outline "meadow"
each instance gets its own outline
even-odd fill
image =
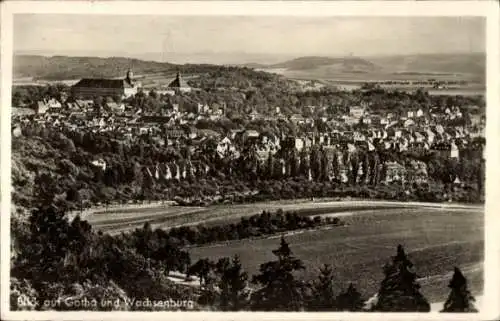
[[[484,214],[482,207],[423,203],[408,203],[377,201],[338,201],[321,202],[276,201],[261,203],[212,206],[208,207],[186,207],[166,205],[158,205],[147,208],[120,208],[98,211],[86,217],[95,229],[114,234],[138,228],[149,221],[153,228],[168,229],[175,226],[201,224],[208,226],[238,222],[242,217],[257,214],[264,210],[296,210],[300,215],[341,217],[346,226],[288,232],[285,236],[296,256],[305,261],[306,269],[302,276],[307,279],[315,278],[322,264],[331,264],[336,272],[339,290],[352,282],[368,297],[375,293],[383,276],[382,267],[395,253],[396,246],[402,243],[416,267],[423,293],[433,302],[444,301],[448,292],[447,286],[454,266],[460,267],[470,282],[470,287],[474,294],[481,294],[483,284],[482,265],[484,244],[483,229]],[[272,250],[278,247],[280,235],[241,240],[188,248],[193,262],[200,258],[218,259],[225,256],[240,255],[244,268],[251,274],[255,274],[260,264],[273,259]]]
[[[192,225],[201,223],[209,225],[231,223],[239,221],[241,217],[259,214],[264,210],[270,210],[274,211],[278,209],[298,211],[302,215],[317,215],[332,212],[344,212],[354,210],[381,209],[420,206],[423,204],[374,201],[321,201],[315,202],[294,200],[296,201],[275,201],[247,204],[221,205],[206,207],[193,207],[164,205],[160,204],[145,208],[129,207],[122,207],[98,210],[83,216],[96,229],[113,234],[122,232],[142,227],[145,222],[149,222],[153,228],[169,228],[182,225]]]
[[[306,268],[302,276],[308,279],[315,278],[322,264],[326,263],[332,265],[337,276],[339,291],[352,281],[368,298],[376,292],[383,277],[382,267],[395,253],[396,246],[401,243],[405,248],[416,269],[424,295],[432,302],[445,301],[448,291],[447,286],[454,266],[459,266],[469,280],[471,290],[475,294],[481,294],[483,285],[482,272],[483,250],[483,214],[481,210],[465,209],[409,208],[364,210],[356,215],[349,216],[345,212],[342,220],[346,222],[347,226],[329,229],[291,233],[285,236],[287,241],[296,256],[304,261]],[[271,250],[278,247],[280,234],[266,238],[241,240],[188,249],[193,261],[207,257],[213,260],[225,256],[240,255],[244,268],[251,274],[256,273],[260,264],[274,259]]]

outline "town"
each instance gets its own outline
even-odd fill
[[[485,107],[481,99],[430,96],[420,87],[410,94],[373,86],[351,92],[325,88],[313,89],[309,82],[294,83],[293,90],[306,99],[300,102],[302,113],[283,112],[288,106],[275,106],[260,112],[249,103],[245,113],[232,114],[228,102],[219,99],[227,89],[245,96],[250,96],[248,89],[228,88],[192,88],[178,72],[165,88],[143,88],[130,69],[122,79],[82,79],[71,87],[49,86],[43,98],[21,107],[12,107],[12,137],[36,136],[45,131],[59,132],[70,138],[78,145],[82,146],[83,137],[101,137],[110,143],[141,148],[138,156],[142,157],[149,152],[144,148],[151,148],[151,158],[139,160],[143,176],[160,185],[165,182],[220,175],[242,177],[246,180],[302,177],[310,181],[327,181],[343,185],[392,185],[428,187],[431,181],[439,181],[445,184],[447,192],[441,200],[452,200],[453,189],[477,190],[481,194],[482,180],[477,172],[484,155]],[[96,150],[88,161],[95,169],[107,173],[121,166],[101,154],[115,149]],[[402,99],[409,100],[408,107],[393,109],[383,108],[384,100]],[[31,97],[19,98],[14,88],[14,102],[21,104]],[[201,93],[209,97],[216,97],[211,104],[199,98]],[[195,198],[200,204],[200,195],[190,195],[189,199]],[[429,160],[434,159],[442,163],[440,167]],[[306,104],[317,100],[320,104]],[[116,172],[110,176],[121,176]]]

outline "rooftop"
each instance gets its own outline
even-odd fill
[[[188,88],[190,87],[182,78],[180,73],[177,73],[176,77],[173,81],[169,83],[168,87],[171,88]]]
[[[73,88],[114,88],[118,89],[125,88],[133,88],[133,85],[127,81],[123,79],[114,79],[92,78],[84,78],[74,85]]]

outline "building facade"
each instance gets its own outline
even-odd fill
[[[116,97],[127,98],[135,95],[140,87],[140,83],[136,82],[133,78],[133,73],[129,70],[125,78],[123,79],[114,79],[92,78],[84,78],[74,85],[71,90],[73,97],[84,99],[91,99],[95,97]]]
[[[175,91],[182,92],[186,93],[191,92],[191,87],[186,83],[182,77],[180,72],[178,72],[175,79],[169,83],[168,88],[169,88]]]

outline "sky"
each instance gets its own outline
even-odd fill
[[[430,53],[485,52],[485,19],[472,17],[282,17],[256,16],[159,16],[39,14],[19,14],[14,17],[14,52],[36,52],[48,55],[81,55],[150,57],[154,60],[165,60],[176,57],[199,57],[239,55],[248,59],[252,56],[303,56],[307,55],[338,56],[352,55],[361,56]]]

